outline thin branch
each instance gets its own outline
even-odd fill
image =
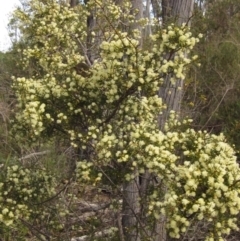
[[[78,39],[80,38],[76,38],[84,53],[84,56],[89,66],[92,66],[92,64],[89,58],[88,57],[86,49],[86,47],[84,47],[83,43]]]
[[[202,128],[202,129],[206,128],[207,125],[212,118],[213,116],[219,108],[225,98],[226,94],[227,96],[228,91],[232,89],[234,87],[230,86],[232,87],[227,88],[224,94],[214,110],[212,111],[211,115],[205,123],[203,127]]]
[[[34,233],[35,233],[35,234],[39,240],[44,241],[46,241],[46,239],[45,239],[40,236],[42,235],[47,238],[48,241],[50,241],[50,236],[40,230],[33,225],[23,219],[19,218],[22,223],[30,229],[30,231]],[[38,235],[34,232],[33,231],[34,229],[37,233],[41,234],[39,235]]]
[[[19,158],[20,161],[32,158],[33,157],[41,156],[49,153],[51,151],[43,151],[41,152],[37,152],[29,154],[23,157]]]
[[[54,199],[66,189],[68,185],[70,185],[71,180],[68,181],[70,182],[67,182],[65,186],[59,191],[54,195],[51,197],[43,201],[38,203],[34,203],[33,205],[41,205],[50,201]]]
[[[111,227],[110,229],[105,229],[105,230],[94,233],[93,236],[97,238],[98,237],[103,237],[108,235],[112,233]],[[86,235],[79,237],[75,237],[70,240],[72,241],[84,241],[89,240],[90,236]]]
[[[120,212],[119,212],[117,216],[117,220],[119,233],[120,241],[125,241],[123,230],[122,223],[122,216]]]
[[[128,206],[132,213],[135,217],[138,223],[141,227],[142,231],[144,232],[147,237],[149,237],[149,235],[147,231],[145,229],[140,219],[137,214],[136,214],[132,208],[130,203],[128,201],[124,195],[122,195],[122,197],[126,202],[128,205]],[[100,170],[103,174],[109,181],[110,183],[116,187],[116,189],[122,193],[122,192],[111,179],[104,171],[100,166]]]

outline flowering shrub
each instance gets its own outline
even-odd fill
[[[229,234],[231,229],[237,229],[236,223],[238,211],[240,207],[239,185],[240,175],[239,169],[233,149],[226,143],[223,135],[218,136],[205,133],[207,132],[196,131],[189,129],[181,133],[175,133],[175,140],[172,139],[174,148],[178,153],[176,161],[172,167],[173,180],[168,180],[168,192],[165,196],[165,200],[161,203],[155,198],[159,196],[156,189],[153,195],[155,200],[150,205],[152,210],[162,212],[169,217],[168,228],[172,237],[178,238],[189,229],[198,223],[203,222],[208,228],[209,234],[205,240],[221,240],[222,235]]]
[[[4,172],[4,167],[2,167],[0,178],[0,192],[1,190],[0,203],[2,208],[0,214],[0,222],[8,226],[14,225],[16,220],[17,221],[20,219],[28,220],[32,215],[36,215],[35,207],[40,203],[48,199],[55,194],[53,182],[53,178],[43,170],[37,170],[33,172],[27,168],[24,168],[18,165],[11,165],[6,168],[6,172]]]
[[[28,13],[18,10],[16,14],[25,37],[32,36],[30,46],[23,51],[25,68],[32,62],[36,65],[37,71],[29,77],[14,78],[13,86],[19,103],[15,127],[19,135],[28,133],[32,141],[41,137],[54,135],[58,131],[66,134],[73,147],[79,148],[82,154],[77,166],[77,177],[83,182],[97,183],[102,182],[104,177],[116,181],[115,186],[131,180],[147,171],[167,183],[168,188],[163,201],[158,187],[154,187],[146,204],[150,215],[158,219],[161,213],[167,214],[170,236],[177,238],[198,220],[204,220],[212,225],[208,232],[208,241],[213,237],[220,239],[221,235],[236,227],[235,222],[239,207],[239,171],[232,148],[226,144],[223,136],[215,136],[202,132],[196,132],[192,130],[178,131],[179,122],[173,119],[167,124],[165,133],[159,130],[157,118],[166,106],[156,94],[167,74],[172,74],[170,81],[174,84],[177,79],[184,78],[184,70],[186,65],[197,57],[191,57],[190,52],[199,38],[193,37],[185,25],[178,27],[171,25],[165,29],[162,29],[150,36],[151,49],[140,48],[140,33],[136,31],[121,31],[125,25],[133,19],[127,3],[121,8],[108,1],[90,1],[89,6],[79,5],[75,10],[54,1],[45,3],[34,0],[30,2],[32,10]],[[96,58],[93,63],[89,60],[85,43],[89,33],[85,24],[88,13],[87,7],[102,10],[97,12],[96,19],[101,19],[108,27],[105,31],[93,30],[90,36],[98,36],[99,45],[93,44]],[[119,26],[118,18],[123,19],[123,26]],[[79,71],[76,66],[82,66]]]

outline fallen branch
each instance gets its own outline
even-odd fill
[[[80,206],[79,208],[81,211],[82,212],[97,211],[108,208],[111,204],[112,203],[102,204],[90,203],[85,201],[81,201],[78,203]]]
[[[102,237],[104,237],[112,233],[113,229],[112,231],[112,228],[108,229],[102,231],[96,232],[93,236],[97,238]],[[70,240],[72,241],[86,241],[91,239],[93,237],[91,236],[86,235],[79,237],[75,237]]]
[[[23,157],[19,158],[20,161],[32,158],[33,157],[41,156],[46,154],[50,152],[51,151],[44,151],[40,152],[37,152],[29,154]]]

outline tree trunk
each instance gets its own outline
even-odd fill
[[[189,23],[192,16],[194,3],[194,0],[162,0],[162,13],[163,23],[165,24],[171,22],[171,23],[174,22],[179,25],[183,24],[184,23]]]
[[[143,5],[142,0],[134,0],[130,1],[132,2],[132,7],[133,11],[136,11],[137,9],[136,20],[138,20],[143,17]],[[136,27],[138,27],[137,25]]]
[[[162,86],[159,90],[159,96],[167,106],[166,110],[162,112],[164,113],[159,117],[159,128],[164,131],[164,126],[171,110],[175,111],[179,115],[180,111],[182,97],[183,79],[178,79],[175,84],[172,84],[170,80],[172,75],[167,75]],[[169,23],[175,22],[176,24],[181,25],[184,23],[190,25],[190,20],[193,12],[194,0],[162,0],[163,24],[166,25]],[[156,237],[155,235],[154,241],[167,241],[167,236],[165,227],[166,223],[166,218],[163,214],[161,218],[157,223],[155,229]],[[165,184],[163,185],[163,192],[167,192]]]
[[[179,114],[181,105],[182,95],[183,80],[178,79],[174,85],[170,81],[171,76],[169,74],[165,79],[163,84],[159,91],[159,95],[163,100],[167,107],[167,108],[159,118],[159,129],[163,130],[165,123],[169,116],[170,111],[172,110]],[[179,25],[186,24],[190,25],[190,19],[192,15],[193,10],[194,2],[193,0],[162,0],[163,16],[164,24],[174,21]]]
[[[141,183],[141,187],[139,187],[138,178],[137,176],[133,181],[126,183],[123,187],[124,200],[123,203],[123,214],[122,223],[125,237],[126,241],[138,241],[142,239],[139,232],[139,226],[141,223],[144,227],[144,222],[148,219],[145,217],[140,217],[139,212],[143,213],[141,209],[140,211],[139,198],[144,196],[148,187],[150,179],[149,173],[147,171],[143,176],[143,183]],[[171,84],[170,80],[171,76],[167,76],[164,82],[163,86],[159,91],[159,95],[167,105],[167,110],[163,113],[159,119],[159,128],[163,130],[164,125],[169,115],[170,109],[179,112],[180,110],[180,106],[182,94],[182,89],[183,80],[178,80],[175,85]],[[168,1],[164,0],[162,2],[163,12],[165,14],[161,18],[164,19],[164,24],[170,22],[174,21],[180,25],[185,22],[189,22],[190,16],[192,15],[193,5],[193,0],[172,0]],[[160,220],[158,220],[154,228],[152,240],[157,241],[166,241],[167,239],[166,229],[165,228],[166,219],[163,215]],[[139,9],[137,16],[136,14],[136,19],[142,18],[143,10],[143,6],[142,1],[138,0],[132,0],[133,9]],[[157,0],[151,2],[154,3],[158,8],[159,6]],[[159,9],[155,9],[156,16],[159,14]],[[163,187],[163,191],[166,191],[166,187]],[[139,29],[139,26],[133,26]]]
[[[140,236],[139,227],[139,223],[138,221],[140,208],[139,203],[139,179],[137,175],[132,181],[128,182],[126,182],[123,186],[123,204],[122,219],[122,223],[124,235],[126,241],[139,241],[141,240]]]
[[[65,2],[71,6],[69,7],[73,7],[72,8],[76,6],[78,4],[78,0],[66,0]],[[64,2],[64,1],[63,0],[63,2]]]
[[[123,186],[123,203],[122,212],[123,216],[122,217],[122,223],[125,241],[141,241],[141,236],[139,230],[139,224],[140,224],[138,219],[140,210],[140,205],[139,201],[140,197],[139,190],[139,177],[137,174],[137,170],[135,170],[135,177],[132,181],[126,182]],[[135,19],[137,20],[143,17],[143,5],[142,0],[132,0],[132,9],[133,11],[137,10],[136,18]],[[132,27],[135,29],[139,29],[139,31],[141,31],[141,27],[140,29],[137,23]]]
[[[159,0],[151,0],[153,14],[154,18],[158,19],[159,21],[162,17],[161,8],[159,2]]]
[[[147,0],[146,3],[146,7],[144,12],[143,10],[144,14],[144,18],[150,19],[149,20],[150,22],[151,16],[150,1],[151,0]],[[152,26],[148,25],[145,27],[144,35],[144,39],[148,38],[150,34],[151,35],[152,34],[151,27]]]

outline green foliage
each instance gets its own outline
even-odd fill
[[[40,165],[35,162],[31,163],[28,158],[28,164],[21,164],[13,160],[2,164],[1,169],[0,181],[1,185],[1,192],[0,203],[2,208],[0,214],[1,219],[0,226],[2,240],[29,240],[31,235],[40,239],[57,238],[62,230],[68,225],[66,221],[70,210],[68,206],[74,199],[74,194],[68,195],[66,188],[68,184],[61,184],[55,177],[57,171],[50,167],[46,169],[42,166],[48,166],[43,163],[46,161],[53,164],[55,161],[45,158],[41,158],[41,163]],[[64,177],[67,177],[62,168],[61,182]],[[60,165],[54,167],[60,169]],[[63,191],[65,195],[61,195]]]
[[[51,197],[54,193],[53,184],[53,178],[49,175],[43,170],[37,170],[33,171],[18,165],[10,165],[5,168],[3,165],[2,167],[0,188],[2,196],[0,198],[1,205],[3,208],[0,215],[0,221],[7,226],[13,225],[17,221],[20,219],[28,220],[32,214],[34,216],[36,211],[34,207],[35,206]]]
[[[11,164],[6,166],[2,164],[1,170],[0,181],[1,196],[0,199],[1,206],[0,221],[2,236],[6,238],[3,240],[7,240],[8,235],[11,240],[11,237],[18,236],[17,240],[23,240],[20,238],[27,234],[26,226],[25,228],[23,223],[30,223],[34,220],[39,223],[43,216],[47,217],[49,215],[49,211],[40,204],[45,202],[49,199],[55,194],[54,185],[54,178],[50,175],[45,170],[41,169],[35,169],[33,172],[33,168],[29,169],[23,166],[15,164]]]
[[[239,11],[240,1],[225,0],[223,1],[216,1],[206,2],[206,9],[205,14],[200,10],[196,10],[196,14],[193,19],[192,30],[197,32],[200,31],[206,33],[196,48],[199,59],[200,67],[192,66],[186,81],[185,104],[187,110],[194,120],[194,125],[202,129],[206,128],[216,134],[223,132],[229,141],[236,146],[237,151],[239,147],[238,127],[237,123],[239,118],[238,112],[239,82],[239,61],[240,51],[238,42],[240,37],[239,32]]]

